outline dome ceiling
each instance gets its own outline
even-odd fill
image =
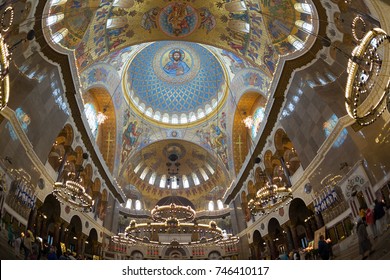
[[[233,149],[241,153],[242,138],[233,137],[234,132],[232,121],[239,99],[244,92],[254,92],[268,98],[269,85],[278,65],[281,56],[285,57],[302,49],[307,41],[307,35],[315,32],[312,18],[316,16],[307,1],[286,0],[282,1],[219,1],[197,0],[188,1],[100,0],[79,1],[71,0],[52,0],[47,6],[48,19],[44,22],[50,31],[51,39],[47,38],[48,43],[61,53],[65,48],[76,70],[73,76],[84,92],[97,86],[106,89],[112,100],[116,118],[116,126],[107,123],[101,126],[112,135],[116,134],[116,140],[104,139],[102,143],[114,141],[115,153],[113,174],[123,187],[138,191],[128,196],[140,198],[140,192],[148,203],[172,194],[172,187],[167,188],[169,177],[180,178],[178,188],[173,191],[199,205],[206,199],[219,199],[235,177]],[[98,146],[102,155],[108,155],[110,150],[108,144]],[[80,11],[81,7],[85,13],[85,17],[76,16],[72,11]],[[169,167],[179,168],[177,173],[169,171]],[[103,105],[102,114],[109,107]]]
[[[194,204],[201,203],[205,199],[221,198],[223,189],[227,184],[225,171],[223,165],[216,156],[212,154],[203,148],[191,142],[180,140],[162,140],[149,145],[138,152],[128,159],[128,163],[119,176],[131,184],[135,186],[138,191],[151,202],[151,208],[159,199],[173,194],[191,200]],[[216,190],[216,186],[221,186]]]
[[[194,122],[207,116],[212,116],[215,109],[225,101],[227,88],[226,83],[227,78],[219,61],[209,50],[198,44],[173,41],[152,43],[139,52],[130,62],[124,74],[125,91],[131,105],[138,111],[153,120],[160,122],[172,124],[186,124]]]

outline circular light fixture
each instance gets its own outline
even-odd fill
[[[86,193],[84,187],[78,183],[73,181],[67,181],[64,183],[60,182],[56,182],[53,187],[53,195],[62,203],[69,205],[73,209],[77,211],[84,212],[88,212],[92,211],[93,201],[91,197]]]
[[[9,97],[9,68],[10,56],[8,46],[5,42],[4,38],[0,33],[0,111],[4,109],[7,105]]]
[[[386,49],[383,44],[390,42],[390,36],[380,28],[375,28],[366,34],[357,47],[352,52],[352,56],[349,61],[348,66],[348,78],[345,93],[345,101],[346,109],[349,115],[356,120],[359,125],[364,126],[371,124],[381,115],[386,108],[386,98],[389,94],[390,88],[390,79],[384,81],[383,77],[388,77],[388,66],[385,62],[384,58]]]
[[[8,32],[13,22],[14,16],[14,10],[12,6],[8,6],[2,14],[1,16],[0,23],[2,32]]]

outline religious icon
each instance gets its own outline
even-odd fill
[[[190,69],[186,62],[183,61],[185,54],[181,49],[173,49],[169,54],[170,61],[166,63],[166,64],[163,69],[168,75],[173,76],[180,76],[187,73]]]

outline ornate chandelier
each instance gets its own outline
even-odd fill
[[[138,223],[134,220],[130,222],[129,226],[125,229],[125,233],[121,233],[111,238],[112,242],[123,249],[119,251],[126,251],[127,246],[154,248],[147,251],[152,252],[149,257],[158,257],[164,249],[170,246],[177,248],[185,247],[195,256],[200,257],[208,248],[217,247],[229,248],[231,255],[238,252],[237,244],[240,238],[234,236],[228,235],[212,221],[208,224],[202,224],[195,222],[196,212],[189,206],[183,206],[172,203],[169,205],[157,206],[151,211],[151,215],[154,222]]]
[[[272,211],[275,210],[275,211],[289,204],[293,198],[291,188],[286,187],[279,184],[271,184],[268,182],[266,182],[263,187],[258,190],[256,194],[256,197],[248,202],[248,207],[253,215],[257,215],[258,214],[263,215],[268,214]]]
[[[85,191],[84,187],[78,183],[74,181],[69,180],[64,183],[60,182],[57,182],[54,184],[52,193],[60,202],[69,205],[73,209],[77,211],[84,212],[88,212],[92,211],[93,201],[91,197]]]
[[[345,103],[348,114],[357,121],[358,125],[365,126],[371,124],[382,114],[386,107],[386,98],[390,93],[390,79],[383,79],[383,77],[388,77],[389,67],[388,63],[383,59],[390,54],[386,52],[385,43],[390,43],[390,37],[383,29],[375,28],[366,34],[357,47],[353,51],[348,64],[348,78],[345,93]]]

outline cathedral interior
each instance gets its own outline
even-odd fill
[[[29,231],[49,245],[58,248],[58,253],[71,252],[92,259],[276,259],[295,251],[305,252],[306,258],[314,258],[319,234],[330,238],[335,256],[349,247],[360,208],[372,208],[376,199],[390,209],[390,35],[390,2],[386,0],[150,0],[1,0],[0,5],[1,16],[0,57],[0,144],[1,222],[4,227],[12,222],[14,233]]]

